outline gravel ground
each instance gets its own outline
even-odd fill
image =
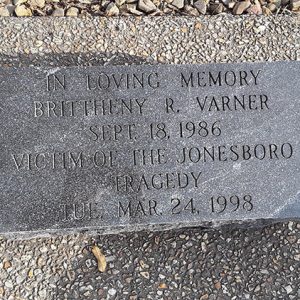
[[[284,14],[293,12],[297,14],[300,12],[300,0],[206,0],[62,0],[0,0],[0,16],[6,17],[13,16],[24,17],[37,16],[72,17],[92,15],[101,16],[121,16],[136,15],[136,16],[145,15],[157,16],[164,15],[185,15],[196,16],[208,14],[212,15],[224,13],[230,13],[236,15],[246,14],[257,15],[267,15],[283,13]]]
[[[85,19],[73,18],[0,18],[1,33],[0,38],[0,63],[19,63],[24,65],[30,63],[32,59],[42,64],[50,63],[54,54],[55,56],[53,64],[59,64],[60,57],[65,57],[63,63],[77,64],[118,63],[144,62],[149,63],[197,63],[228,62],[290,60],[297,60],[300,56],[300,35],[299,18],[281,15],[276,17],[272,16],[267,17],[219,15],[210,17],[206,16],[197,18],[183,17],[167,17],[89,18]],[[45,55],[52,56],[45,61]]]
[[[228,226],[220,230],[206,231],[199,229],[192,229],[150,233],[144,232],[111,236],[90,237],[83,235],[76,235],[52,238],[35,239],[28,241],[10,241],[0,240],[0,254],[2,261],[0,265],[0,275],[3,282],[0,291],[5,299],[13,300],[22,299],[72,300],[77,299],[186,299],[208,300],[247,299],[300,299],[300,281],[299,277],[300,265],[300,223],[290,222],[259,229],[234,229]],[[101,273],[97,270],[96,261],[88,246],[96,242],[105,254],[108,265],[106,272]]]
[[[106,299],[209,299],[300,299],[300,222],[287,222],[256,229],[228,226],[213,230],[206,230],[202,228],[184,229],[161,232],[142,232],[106,236],[79,234],[23,240],[10,240],[0,237],[0,299],[18,300],[22,299],[47,300]],[[89,18],[85,19],[69,18],[26,18],[22,19],[0,18],[0,65],[86,65],[140,63],[198,63],[285,60],[299,60],[299,26],[297,17],[283,16],[271,17],[234,17],[227,14],[210,17],[188,18],[180,17],[132,18]],[[94,244],[98,245],[107,259],[107,270],[103,273],[98,272],[96,260],[91,251]]]

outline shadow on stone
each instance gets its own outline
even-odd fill
[[[126,53],[116,53],[98,52],[100,53],[69,54],[71,53],[61,54],[39,54],[35,55],[31,54],[29,55],[21,54],[14,56],[0,55],[0,67],[18,67],[39,66],[43,67],[80,66],[92,66],[115,65],[128,65],[133,64],[137,65],[142,64],[156,64],[157,62],[150,57],[148,58],[138,56],[130,55]]]

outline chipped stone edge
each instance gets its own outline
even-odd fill
[[[99,228],[99,226],[70,228],[58,229],[51,229],[32,231],[13,232],[5,233],[0,233],[0,239],[15,240],[27,240],[35,238],[48,238],[58,236],[63,236],[75,234],[84,234],[88,236],[99,235],[111,235],[124,233],[143,232],[141,231],[150,232],[167,231],[177,229],[184,229],[186,230],[200,227],[206,230],[222,229],[223,228],[233,226],[236,228],[251,228],[256,229],[268,226],[273,224],[291,221],[295,221],[296,222],[300,220],[300,216],[285,217],[280,219],[275,219],[273,215],[269,218],[253,219],[248,219],[242,220],[238,219],[234,220],[220,220],[211,222],[205,221],[186,223],[180,223],[174,224],[170,223],[154,224],[121,225],[111,226],[104,226],[103,228]]]

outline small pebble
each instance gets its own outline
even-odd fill
[[[11,280],[6,280],[4,284],[5,286],[5,287],[9,288],[13,288],[14,286]]]
[[[45,6],[45,0],[28,0],[28,4],[32,7],[44,8]]]
[[[63,17],[64,15],[64,9],[62,8],[57,8],[53,11],[52,16],[55,17]]]
[[[119,10],[118,6],[114,3],[112,3],[114,2],[110,3],[107,7],[105,11],[106,16],[110,17],[113,16],[118,16],[119,14]]]
[[[205,13],[206,15],[207,8],[207,4],[205,0],[199,0],[195,2],[194,5],[199,12],[200,13],[204,15]]]
[[[68,17],[77,17],[79,12],[79,9],[76,7],[71,7],[67,10],[66,15]]]
[[[149,13],[153,12],[157,9],[154,3],[150,0],[139,0],[138,3],[138,9],[139,9],[144,12]]]
[[[20,5],[27,2],[27,0],[13,0],[13,4],[16,5]]]
[[[108,290],[108,294],[112,296],[116,295],[117,291],[115,290],[117,289],[111,288]]]
[[[172,5],[179,9],[183,8],[184,6],[184,0],[173,0],[172,3]]]
[[[251,2],[248,0],[247,1],[237,2],[233,8],[233,14],[238,15],[240,15],[245,12],[247,8],[251,5]]]
[[[30,8],[28,8],[24,5],[18,5],[17,7],[16,5],[15,12],[18,17],[28,17],[32,16],[32,12]]]
[[[0,16],[3,17],[9,17],[10,15],[10,13],[7,7],[0,7]]]
[[[293,290],[291,286],[289,285],[285,287],[285,289],[287,293],[288,294],[292,293]]]
[[[291,0],[290,3],[291,10],[295,11],[300,9],[300,0]]]

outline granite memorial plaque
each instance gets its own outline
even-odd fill
[[[300,62],[282,62],[197,65],[156,65],[88,67],[66,67],[50,69],[34,67],[0,69],[0,120],[1,124],[0,179],[0,230],[1,234],[22,233],[39,233],[90,229],[110,232],[114,230],[135,230],[145,228],[158,228],[162,225],[173,227],[267,219],[292,219],[300,217],[300,158],[299,139],[300,117]]]

